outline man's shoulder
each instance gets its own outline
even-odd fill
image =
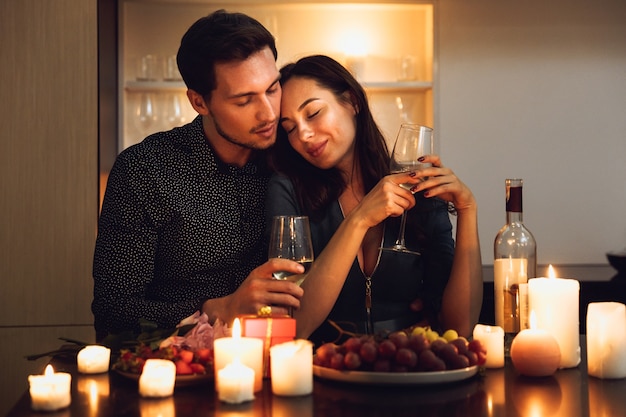
[[[196,147],[203,142],[203,137],[201,131],[201,127],[198,131],[197,121],[195,120],[190,123],[165,131],[158,132],[151,134],[140,142],[129,147],[123,150],[118,157],[118,159],[127,160],[132,160],[132,162],[165,160],[191,154]]]

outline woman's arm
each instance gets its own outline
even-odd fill
[[[429,198],[437,196],[447,201],[453,202],[458,215],[456,229],[455,249],[450,277],[443,294],[440,318],[441,326],[445,329],[455,329],[462,336],[469,337],[478,320],[482,304],[483,290],[482,265],[478,233],[477,218],[477,206],[474,196],[469,188],[457,178],[451,170],[442,166],[438,155],[425,157],[425,161],[433,163],[433,167],[420,172],[417,176],[429,176],[429,179],[418,185],[417,191],[426,190],[425,196]]]

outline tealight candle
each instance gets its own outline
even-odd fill
[[[302,339],[296,340],[275,345],[270,348],[271,385],[273,394],[287,396],[292,396],[307,395],[311,393],[313,388],[313,345],[310,341]]]
[[[615,302],[589,302],[586,319],[587,339],[587,352],[588,374],[598,378],[615,379],[626,377],[626,305]]]
[[[78,372],[86,374],[94,374],[108,372],[110,363],[110,349],[104,346],[92,345],[94,346],[87,346],[80,350],[77,355]]]
[[[173,361],[164,359],[148,359],[145,363],[139,379],[139,392],[142,397],[164,397],[171,396],[174,390],[176,374],[176,366]]]
[[[218,371],[233,362],[234,358],[238,357],[241,363],[254,371],[255,378],[254,385],[254,392],[258,392],[262,389],[263,381],[263,340],[251,337],[241,337],[241,327],[240,320],[236,318],[233,325],[232,332],[232,337],[227,337],[219,338],[214,340],[214,366],[215,378],[217,381]]]
[[[500,368],[504,366],[504,331],[502,327],[496,326],[490,326],[481,324],[477,324],[473,331],[473,338],[480,341],[487,351],[485,367],[488,368]]]
[[[71,374],[61,372],[55,373],[51,365],[48,365],[43,375],[30,375],[28,378],[30,387],[29,388],[31,399],[31,405],[33,410],[40,411],[52,411],[64,408],[69,406],[71,402]]]
[[[254,391],[255,371],[241,363],[237,356],[234,361],[218,371],[216,382],[218,394],[218,398],[222,401],[233,404],[237,404],[254,399]]]
[[[510,356],[514,366],[520,374],[528,376],[548,376],[553,374],[559,367],[561,360],[561,354],[558,342],[548,331],[535,328],[536,324],[536,317],[534,311],[530,312],[530,328],[523,330],[516,335],[511,344]]]
[[[579,299],[580,285],[577,280],[556,278],[554,270],[550,264],[549,271],[549,278],[533,278],[528,280],[529,304],[529,310],[535,311],[537,322],[537,328],[545,330],[556,339],[560,349],[561,357],[560,368],[569,368],[577,366],[580,362],[579,321]]]

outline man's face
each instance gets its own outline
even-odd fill
[[[277,126],[280,110],[281,88],[279,82],[279,74],[274,57],[271,51],[268,47],[250,56],[246,61],[219,63],[215,65],[216,83],[216,89],[212,92],[208,107],[209,112],[208,119],[210,123],[205,128],[210,138],[216,135],[231,143],[250,149],[266,149],[275,143]]]

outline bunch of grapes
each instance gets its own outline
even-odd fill
[[[327,343],[316,349],[314,364],[320,366],[340,370],[349,370],[383,372],[431,372],[458,369],[476,365],[483,365],[486,360],[486,351],[483,345],[477,340],[468,341],[463,337],[459,337],[456,331],[448,330],[441,336],[435,331],[429,328],[415,327],[407,330],[401,330],[390,333],[386,338],[381,339],[370,335],[352,336],[341,344]]]

